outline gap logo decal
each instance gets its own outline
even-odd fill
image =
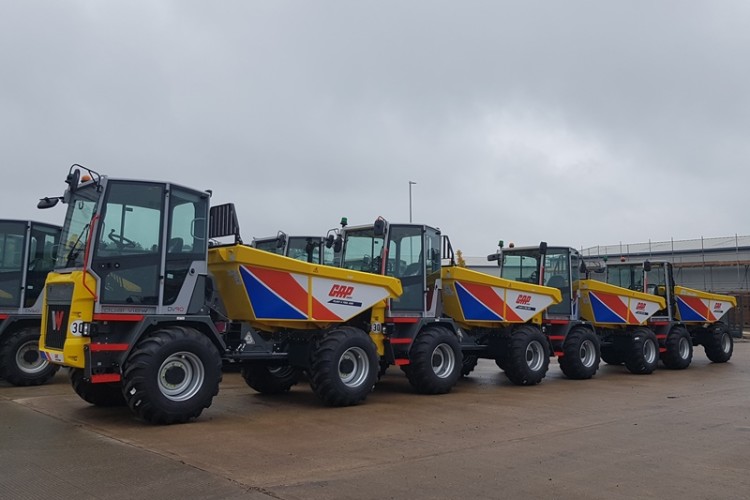
[[[344,321],[349,319],[390,296],[386,288],[375,285],[348,282],[319,277],[312,277],[312,295],[323,307],[339,317]]]
[[[331,289],[328,295],[330,298],[328,301],[329,304],[337,304],[356,307],[361,307],[362,303],[352,300],[351,299],[355,289],[353,286],[334,284]]]

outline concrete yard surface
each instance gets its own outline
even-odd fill
[[[553,358],[547,378],[537,387],[514,387],[491,360],[482,360],[473,374],[461,381],[449,395],[431,396],[415,395],[401,371],[392,366],[363,405],[344,408],[324,408],[304,382],[282,396],[261,396],[246,386],[239,373],[225,373],[219,394],[196,422],[173,426],[152,426],[136,420],[126,408],[96,408],[77,398],[62,370],[49,385],[23,388],[0,382],[0,498],[109,498],[387,499],[392,498],[569,498],[584,499],[747,498],[750,491],[750,340],[736,340],[734,358],[727,364],[711,364],[698,346],[691,367],[677,372],[661,368],[651,375],[632,375],[622,367],[603,364],[594,379],[583,381],[566,380]]]

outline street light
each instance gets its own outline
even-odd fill
[[[408,181],[409,183],[409,222],[412,223],[412,185],[418,184],[416,182],[412,181]]]

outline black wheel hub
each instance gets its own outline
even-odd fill
[[[176,385],[182,382],[185,378],[185,372],[183,368],[177,367],[169,367],[164,374],[164,380],[168,383],[172,385]]]
[[[39,358],[39,351],[28,350],[27,351],[23,353],[23,359],[26,363],[33,364],[37,362]]]
[[[354,365],[353,361],[349,359],[345,359],[340,362],[339,367],[339,371],[343,373],[349,373],[353,371],[354,369]]]

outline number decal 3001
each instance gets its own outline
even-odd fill
[[[83,333],[83,329],[84,323],[82,320],[74,320],[70,325],[70,331],[71,335],[80,337]]]

